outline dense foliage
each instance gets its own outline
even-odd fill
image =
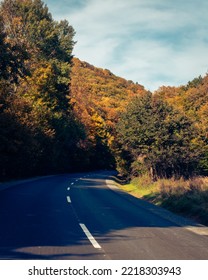
[[[0,5],[0,178],[5,179],[14,177],[97,168],[115,168],[124,175],[136,175],[148,172],[154,180],[160,177],[189,177],[196,174],[208,174],[208,75],[194,79],[184,86],[176,87],[162,87],[153,94],[145,90],[143,86],[116,76],[108,70],[97,68],[72,56],[75,32],[66,20],[58,22],[53,19],[46,5],[40,0],[3,0]]]
[[[194,125],[195,129],[197,129],[198,136],[195,139],[195,143],[199,148],[202,154],[200,161],[198,166],[195,166],[199,173],[204,175],[208,174],[208,73],[203,78],[200,76],[192,81],[188,82],[187,86],[173,87],[162,87],[158,90],[156,94],[161,98],[166,101],[174,108],[178,110],[183,114],[190,119],[190,120]]]
[[[162,99],[157,96],[150,93],[140,97],[135,98],[128,106],[126,111],[122,114],[117,126],[117,141],[121,144],[121,148],[129,154],[127,168],[126,172],[136,175],[140,174],[144,172],[149,172],[153,180],[159,177],[188,177],[195,174],[200,161],[203,155],[203,142],[199,134],[199,131],[192,121],[183,113],[175,109]]]
[[[82,127],[75,119],[72,111],[69,105],[69,89],[71,64],[74,32],[72,27],[65,21],[58,22],[54,21],[46,6],[39,0],[6,0],[2,2],[0,9],[1,23],[0,28],[0,56],[1,54],[0,70],[0,177],[26,176],[39,173],[60,172],[72,170],[78,148],[76,143],[85,136]]]
[[[71,105],[76,116],[85,127],[86,135],[86,139],[80,143],[84,152],[80,157],[80,166],[87,166],[93,168],[115,168],[116,160],[116,153],[114,141],[115,135],[115,125],[118,119],[119,114],[133,97],[145,92],[144,87],[116,76],[112,74],[109,70],[97,68],[74,57],[71,75]]]

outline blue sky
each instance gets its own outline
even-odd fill
[[[146,88],[153,91],[163,85],[177,85],[185,84],[190,80],[200,75],[205,75],[208,70],[208,0],[202,0],[102,0],[45,0],[44,3],[46,3],[54,19],[58,20],[65,19],[73,26],[76,32],[75,39],[77,43],[74,49],[73,54],[77,57],[98,67],[105,68],[117,75],[141,84]]]

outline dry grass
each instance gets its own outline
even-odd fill
[[[168,180],[161,182],[160,187],[160,193],[158,197],[160,202],[160,205],[172,211],[185,215],[205,224],[208,225],[208,178],[198,177],[188,180]]]
[[[182,179],[178,180],[172,179],[163,179],[156,182],[151,182],[150,178],[146,175],[142,176],[143,177],[133,179],[130,184],[123,186],[122,188],[137,197],[142,198],[172,211],[194,219],[199,222],[208,225],[208,177],[198,177],[187,180]]]

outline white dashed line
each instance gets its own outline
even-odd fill
[[[98,243],[94,238],[87,228],[84,224],[81,223],[79,224],[85,234],[93,246],[93,247],[97,249],[101,249],[101,247]]]
[[[74,182],[72,182],[71,185],[74,185]]]
[[[70,203],[71,203],[71,199],[70,196],[67,196],[67,202]]]
[[[67,189],[69,192],[70,188],[70,187],[68,187]]]

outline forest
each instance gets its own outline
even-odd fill
[[[98,169],[115,169],[123,176],[127,178],[136,177],[143,174],[149,174],[153,181],[163,178],[190,178],[197,175],[208,175],[208,74],[203,77],[199,76],[185,85],[176,87],[169,87],[161,86],[157,91],[152,93],[146,90],[144,86],[118,77],[106,69],[98,68],[73,56],[75,29],[65,20],[58,22],[54,20],[47,7],[41,0],[4,0],[0,5],[0,181],[5,180],[40,175]]]

